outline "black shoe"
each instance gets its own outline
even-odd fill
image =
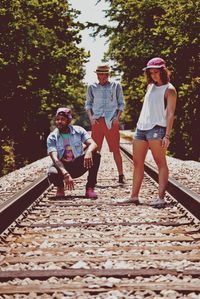
[[[119,175],[119,180],[117,181],[121,184],[124,184],[125,182],[125,178],[123,174],[121,175]]]

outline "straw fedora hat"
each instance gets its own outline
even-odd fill
[[[110,67],[107,65],[101,65],[97,66],[97,67],[95,71],[95,73],[100,74],[108,74],[110,71]]]

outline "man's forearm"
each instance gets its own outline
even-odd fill
[[[54,162],[57,167],[59,168],[63,175],[64,175],[68,173],[65,168],[62,162],[63,161],[58,160]]]
[[[97,147],[96,143],[93,143],[89,145],[86,151],[87,152],[94,152],[95,151]]]
[[[51,154],[50,152],[50,156],[55,166],[60,170],[63,175],[68,174],[68,173],[65,168],[62,162],[62,161],[57,158],[57,153],[52,152]]]

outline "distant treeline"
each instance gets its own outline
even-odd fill
[[[76,18],[79,12],[71,8],[67,0],[18,0],[14,1],[2,0],[0,4],[0,125],[1,132],[0,154],[0,176],[46,155],[46,138],[52,126],[52,117],[59,106],[67,106],[72,108],[75,122],[88,128],[88,121],[84,111],[85,89],[83,79],[85,74],[84,65],[90,54],[78,45],[81,41],[81,31],[84,27]],[[109,26],[101,26],[88,23],[88,27],[94,26],[94,35],[100,33],[106,36],[109,42],[109,50],[105,57],[105,61],[111,59],[116,63],[113,69],[115,75],[119,74],[122,79],[126,103],[126,110],[123,115],[123,121],[125,128],[134,129],[141,107],[146,85],[143,74],[141,70],[149,59],[156,56],[161,56],[166,60],[169,68],[172,72],[172,82],[178,90],[178,102],[170,152],[174,156],[185,159],[193,159],[199,161],[200,157],[199,143],[200,129],[199,125],[200,115],[199,101],[200,91],[200,77],[199,73],[200,57],[200,6],[198,1],[183,0],[179,1],[141,0],[136,1],[130,0],[123,1],[119,0],[111,1],[106,0],[111,4],[107,14],[111,21]]]

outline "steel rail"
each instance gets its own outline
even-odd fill
[[[167,187],[166,191],[173,197],[188,211],[199,220],[200,220],[200,196],[196,193],[192,191],[188,188],[179,183],[178,181],[172,178],[169,178]],[[145,162],[144,169],[145,171],[152,179],[158,183],[158,173],[156,169],[151,165],[147,162]],[[130,159],[133,160],[132,156],[134,155],[128,150],[128,149],[123,146],[123,143],[121,143],[120,146],[121,151]]]
[[[19,270],[1,271],[0,274],[0,282],[4,282],[13,279],[18,278],[23,279],[27,278],[45,280],[43,279],[48,279],[51,277],[64,278],[69,277],[67,278],[72,278],[77,276],[94,275],[98,277],[117,277],[121,278],[125,277],[132,278],[139,276],[149,277],[157,275],[169,275],[167,274],[174,275],[190,275],[194,277],[199,277],[200,273],[200,270],[183,270],[179,271],[175,269],[85,269],[79,268],[81,269],[67,269],[55,270],[57,269],[51,270],[22,270],[24,271]]]
[[[32,183],[28,186],[14,195],[4,203],[0,205],[0,217],[1,221],[0,224],[0,234],[6,229],[35,201],[35,199],[45,191],[49,185],[48,180],[46,174],[37,179]],[[167,189],[167,192],[172,196],[194,216],[200,221],[200,196],[194,192],[190,190],[172,178],[169,178]],[[145,172],[153,179],[158,183],[158,174],[156,169],[151,165],[147,162],[145,162]],[[121,151],[132,161],[132,153],[126,148],[122,145],[128,143],[121,143],[120,146]]]
[[[14,195],[2,204],[0,206],[0,234],[6,229],[25,211],[36,199],[38,197],[46,190],[49,185],[47,177],[47,175],[43,175],[37,179],[32,183]]]
[[[111,208],[106,207],[106,213],[101,209],[97,212],[103,216],[88,222],[87,218],[90,213],[79,214],[79,209],[73,209],[69,212],[68,206],[85,208],[78,204],[64,202],[63,211],[59,214],[59,202],[53,201],[50,207],[51,198],[44,196],[44,201],[38,208],[35,204],[36,211],[32,210],[32,217],[21,223],[18,222],[18,228],[13,238],[8,239],[5,247],[1,247],[4,259],[1,259],[1,266],[4,270],[0,272],[0,281],[8,284],[1,284],[0,294],[28,294],[33,291],[38,294],[75,291],[78,295],[80,290],[85,293],[93,293],[98,294],[121,288],[124,291],[151,290],[156,293],[164,289],[176,291],[183,294],[200,291],[200,287],[196,281],[200,276],[200,270],[194,268],[193,262],[199,262],[199,255],[192,251],[198,247],[198,230],[191,219],[186,218],[187,211],[183,216],[175,213],[163,215],[155,219],[153,208],[147,220],[143,214],[138,219],[138,211],[133,215],[132,211],[128,214],[130,218],[126,218],[126,210],[119,214],[119,221],[110,222],[111,217],[115,217],[116,213],[112,213],[111,203],[107,205]],[[139,263],[144,260],[147,266],[142,265],[140,269],[126,269],[123,263],[119,269],[105,269],[99,269],[95,267],[110,259],[117,262],[123,260]],[[86,284],[85,275],[104,277],[126,278],[125,285],[123,281],[115,283],[111,286],[103,285],[97,281]],[[192,269],[177,268],[177,260],[181,261],[183,256],[177,254],[177,250],[181,252],[187,251],[183,258],[192,264]],[[43,269],[33,269],[32,264],[39,265],[50,261],[62,269],[51,268]],[[82,259],[85,263],[94,262],[89,269],[70,267]],[[20,280],[17,286],[9,281],[17,278],[21,279],[30,278],[34,282],[24,286]],[[157,281],[157,275],[166,275],[177,276],[166,283],[167,277],[163,280]],[[121,229],[121,225],[130,226],[141,225],[141,229],[135,231],[135,228]],[[51,243],[52,239],[55,243],[53,247],[45,245],[38,253],[39,244]],[[104,256],[98,253],[99,247],[110,253]],[[66,285],[60,280],[67,277],[73,281]],[[99,225],[106,225],[109,229],[107,235],[106,230],[96,227]],[[55,284],[46,280],[55,276],[57,280]],[[41,199],[34,195],[28,195],[34,201],[37,197],[36,203]],[[152,226],[164,225],[166,228],[159,230]],[[16,269],[20,264],[26,264],[28,268]],[[6,249],[15,241],[15,246],[11,251]],[[94,256],[87,255],[88,249],[94,251]],[[172,263],[166,267],[164,263],[171,259]],[[143,279],[136,281],[129,281],[139,276]],[[55,217],[60,219],[58,224],[54,222]],[[40,284],[34,284],[35,279],[40,280]],[[44,190],[48,180],[44,178]],[[77,230],[67,230],[71,227],[77,227]],[[76,276],[83,277],[77,283]],[[155,261],[155,267],[148,266]],[[61,227],[53,232],[52,228]],[[70,255],[72,252],[78,253],[74,256]],[[51,210],[47,211],[48,202]],[[126,219],[132,219],[132,222],[127,222]],[[183,276],[183,280],[175,281]],[[60,264],[64,261],[65,268]],[[150,253],[143,253],[146,249]],[[84,229],[93,227],[88,231]],[[122,208],[118,207],[117,213]],[[162,249],[167,252],[162,254]],[[107,203],[107,191],[105,197]],[[97,204],[93,201],[93,207]],[[67,222],[73,218],[73,222]],[[181,227],[177,229],[173,229],[177,226]],[[183,241],[183,247],[179,243]],[[184,281],[184,275],[188,280]],[[31,255],[26,253],[32,251]],[[128,159],[132,156],[131,152]],[[22,229],[28,226],[28,229]],[[37,227],[41,228],[35,231]],[[69,213],[68,217],[65,212]]]

